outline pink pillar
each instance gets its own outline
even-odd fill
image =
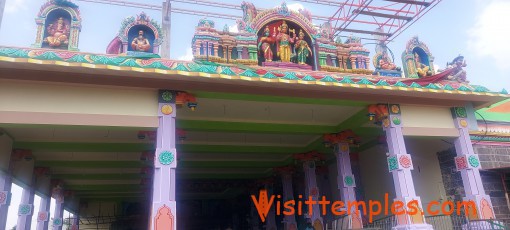
[[[402,122],[400,106],[395,104],[389,104],[389,116],[382,122],[387,139],[389,154],[387,161],[389,169],[393,177],[396,195],[395,202],[402,202],[406,208],[411,204],[414,204],[413,207],[418,207],[420,211],[412,215],[408,214],[408,213],[397,215],[397,226],[393,228],[397,230],[404,229],[433,229],[432,226],[427,224],[423,215],[424,211],[423,206],[422,208],[420,197],[417,196],[414,188],[414,184],[411,172],[413,170],[413,166],[411,156],[407,153],[402,132]],[[397,212],[412,211],[409,209],[401,210],[396,210]]]
[[[53,230],[62,230],[62,226],[64,221],[64,191],[63,184],[59,181],[55,181],[55,183],[51,183],[56,185],[52,188],[52,196],[55,200],[54,216],[52,220],[52,222]]]
[[[457,157],[455,157],[455,162],[457,170],[461,172],[463,185],[466,197],[463,198],[464,201],[473,201],[476,205],[476,213],[469,209],[468,219],[494,219],[495,215],[493,209],[490,196],[486,194],[482,182],[479,171],[480,167],[480,162],[477,154],[475,154],[472,145],[469,134],[466,108],[462,107],[455,107],[451,109],[455,125],[459,132],[459,137],[454,140]]]
[[[349,144],[346,142],[342,142],[337,144],[335,151],[337,161],[338,179],[338,189],[340,190],[341,196],[342,201],[346,204],[344,207],[347,212],[348,216],[348,229],[359,229],[363,228],[363,222],[362,224],[361,214],[356,206],[352,206],[351,210],[347,210],[348,204],[356,201],[355,186],[356,188],[355,178],[352,172],[350,157],[350,153]]]
[[[177,158],[177,154],[175,146],[175,128],[176,106],[175,107],[176,92],[168,90],[160,90],[158,94],[158,105],[159,126],[157,130],[157,139],[156,150],[154,160],[154,172],[151,216],[150,225],[150,230],[158,230],[162,229],[173,230],[177,230],[177,220],[175,194]]]

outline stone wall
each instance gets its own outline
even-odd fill
[[[456,201],[460,201],[466,195],[463,187],[461,175],[456,169],[454,162],[454,158],[456,155],[454,147],[437,153],[440,165],[442,175],[447,196]],[[485,170],[480,171],[482,181],[487,194],[491,196],[491,199],[497,219],[505,219],[510,218],[510,210],[507,201],[501,172]],[[479,156],[481,161],[484,162],[481,156],[499,158],[499,154],[491,154],[491,152],[496,152],[498,153],[507,151],[507,149],[503,150],[496,148],[482,148],[478,145],[474,151],[483,154]],[[506,156],[510,156],[509,152]],[[493,164],[493,161],[488,163]],[[485,165],[482,162],[482,167]]]
[[[478,154],[481,164],[482,169],[506,168],[510,167],[510,147],[504,146],[479,145],[473,145],[474,152]]]

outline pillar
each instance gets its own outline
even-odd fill
[[[286,167],[275,168],[275,171],[279,172],[281,176],[283,190],[283,194],[282,200],[283,202],[291,200],[294,200],[292,181],[292,175],[294,171],[293,167],[288,166]],[[297,228],[297,224],[296,219],[294,214],[292,215],[284,215],[284,230],[296,230]]]
[[[305,181],[306,193],[307,197],[305,198],[311,197],[315,201],[319,200],[319,191],[316,180],[316,174],[315,170],[316,168],[314,160],[308,160],[303,163],[303,167],[305,175]],[[312,222],[313,227],[317,225],[323,226],[323,222],[322,218],[320,214],[320,207],[318,203],[313,205],[311,216],[308,212],[308,217]]]
[[[79,228],[79,215],[75,213],[76,214],[73,214],[71,226],[71,230],[78,230]]]
[[[370,64],[370,58],[366,57],[365,60],[365,69],[369,69],[370,67],[369,68]]]
[[[170,0],[167,0],[163,2],[162,13],[162,28],[163,42],[161,45],[161,57],[169,59],[170,57],[170,47],[171,17],[171,5]]]
[[[269,230],[275,230],[277,229],[275,215],[276,215],[275,210],[275,205],[271,205],[269,212],[268,212],[264,227],[264,229]],[[274,195],[276,196],[274,193],[273,187],[274,181],[271,177],[271,179],[269,179],[261,181],[265,188],[269,197],[272,197],[270,196]]]
[[[242,46],[238,46],[237,49],[238,54],[238,58],[236,59],[243,59],[242,55],[243,47]]]
[[[407,153],[402,132],[402,120],[400,106],[396,104],[390,104],[389,107],[386,107],[388,115],[382,122],[383,127],[386,135],[389,153],[388,152],[387,163],[389,168],[389,172],[392,173],[396,195],[394,202],[403,203],[405,207],[409,207],[411,205],[418,208],[420,210],[412,215],[404,212],[412,210],[404,209],[396,209],[397,214],[397,226],[392,228],[397,230],[404,229],[432,229],[432,226],[427,224],[423,215],[423,209],[420,198],[416,194],[413,179],[411,173],[413,166],[411,156]]]
[[[338,188],[340,191],[341,196],[341,200],[346,204],[346,209],[348,216],[348,229],[359,229],[363,228],[361,214],[356,206],[352,206],[349,211],[347,208],[349,203],[357,201],[355,191],[356,184],[354,175],[352,172],[350,157],[350,150],[348,142],[342,142],[338,143],[335,149],[335,153],[337,162]]]
[[[41,198],[39,208],[37,215],[37,219],[36,228],[38,230],[48,230],[48,225],[50,213],[51,191],[51,178],[49,168],[35,168],[34,171],[36,178],[36,182],[35,184],[41,194],[40,197]]]
[[[52,221],[53,230],[62,230],[62,228],[64,221],[64,192],[63,183],[60,181],[53,181],[52,196],[55,200],[54,215]]]
[[[173,230],[177,230],[177,219],[175,195],[177,158],[177,152],[175,146],[175,135],[176,131],[175,127],[176,107],[175,103],[176,97],[176,92],[168,90],[160,90],[158,93],[158,109],[159,124],[157,131],[156,150],[154,160],[154,172],[152,201],[150,225],[150,229],[155,230],[164,229]]]
[[[338,67],[337,57],[336,56],[332,56],[332,59],[333,67]]]
[[[0,29],[1,27],[3,15],[5,8],[6,0],[0,0]]]
[[[323,158],[322,154],[314,151],[300,154],[296,154],[293,156],[303,162],[303,169],[305,176],[305,193],[304,201],[309,200],[310,198],[314,201],[319,201],[319,191],[316,180],[316,160],[322,160]],[[321,215],[321,211],[320,206],[318,202],[314,202],[312,206],[312,213],[309,213],[309,206],[304,204],[303,205],[304,209],[303,212],[307,213],[307,217],[311,222],[315,229],[323,229],[324,224]]]
[[[455,163],[457,169],[461,174],[463,185],[465,191],[466,197],[463,198],[464,201],[473,202],[476,206],[476,213],[471,210],[466,210],[469,219],[475,220],[476,219],[484,219],[486,220],[495,218],[495,216],[490,196],[486,194],[482,182],[479,171],[481,167],[478,154],[475,154],[473,149],[469,134],[469,128],[467,112],[464,107],[455,107],[451,109],[454,120],[455,127],[459,132],[459,137],[455,139],[454,143],[456,152]],[[477,224],[474,222],[470,224]],[[484,224],[480,222],[479,224]]]
[[[356,57],[351,57],[349,58],[351,62],[351,67],[352,69],[356,69]]]
[[[0,229],[5,229],[6,227],[8,209],[10,204],[11,188],[12,183],[11,180],[11,169],[12,143],[12,139],[7,135],[0,130]]]
[[[15,160],[16,168],[22,168],[24,176],[27,181],[23,189],[22,194],[21,201],[18,207],[17,229],[22,230],[30,230],[33,212],[33,205],[35,193],[35,177],[33,176],[34,166],[34,161],[30,150],[13,150],[14,154],[11,160]]]

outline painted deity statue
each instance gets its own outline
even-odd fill
[[[136,51],[138,51],[147,52],[151,47],[150,43],[146,37],[144,36],[144,32],[141,30],[140,30],[138,35],[139,36],[134,38],[131,44],[132,49]]]
[[[430,67],[422,63],[421,62],[420,58],[418,54],[419,53],[414,53],[415,59],[416,70],[419,77],[424,77],[432,75],[431,70],[430,72]]]
[[[458,56],[458,57],[454,59],[451,63],[448,63],[448,68],[452,68],[455,70],[452,70],[452,71],[448,77],[449,80],[452,80],[460,82],[466,82],[466,71],[462,68],[467,66],[463,56]]]
[[[380,68],[384,70],[396,70],[397,68],[397,66],[392,62],[391,61],[386,51],[384,51],[378,63]]]
[[[270,31],[269,26],[266,26],[264,31],[263,38],[262,36],[258,44],[258,49],[262,52],[264,56],[265,62],[271,62],[273,58],[273,53],[271,49],[271,44],[273,44],[275,42],[273,38],[273,37],[270,36]]]
[[[47,28],[47,32],[48,36],[44,39],[44,42],[48,43],[50,47],[60,47],[62,44],[67,45],[69,41],[68,40],[70,32],[70,28],[68,24],[68,22],[67,24],[62,16],[55,21],[55,23],[50,24]]]
[[[290,62],[291,54],[291,44],[293,44],[295,39],[296,39],[296,35],[294,31],[293,33],[293,37],[292,38],[289,34],[289,28],[285,21],[283,21],[279,28],[278,35],[276,35],[277,47],[277,54],[280,58],[282,62]],[[272,35],[275,36],[275,34]]]
[[[295,46],[296,46],[297,54],[297,59],[298,63],[303,65],[306,64],[307,57],[313,54],[308,44],[305,40],[305,35],[303,31],[301,30],[300,30],[298,39]]]

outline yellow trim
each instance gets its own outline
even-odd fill
[[[16,58],[0,56],[0,61],[23,63],[30,63],[46,65],[71,66],[72,67],[82,67],[96,69],[107,69],[119,71],[133,71],[147,73],[155,73],[169,75],[175,75],[210,78],[219,78],[233,80],[237,80],[269,82],[275,83],[279,82],[291,84],[317,85],[342,87],[351,88],[358,88],[381,89],[389,90],[412,91],[453,94],[472,95],[499,96],[497,97],[510,97],[510,95],[492,92],[480,92],[452,90],[443,90],[420,88],[410,88],[394,86],[381,86],[371,85],[349,84],[334,82],[322,82],[319,80],[314,81],[294,80],[287,80],[279,78],[273,79],[269,79],[261,77],[232,76],[218,73],[213,74],[198,72],[191,72],[176,70],[149,69],[137,67],[123,67],[108,65],[84,63],[75,63],[62,61],[46,60],[41,60],[29,58]]]
[[[469,134],[472,135],[485,135],[495,137],[510,137],[510,133],[493,132],[477,131],[470,131]]]

